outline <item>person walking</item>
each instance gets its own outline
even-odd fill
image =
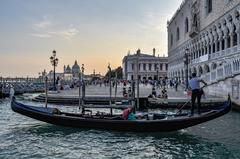
[[[196,99],[197,99],[198,109],[198,114],[201,114],[200,110],[201,108],[201,97],[203,93],[202,89],[200,87],[200,82],[202,82],[206,87],[207,83],[201,79],[197,77],[196,78],[196,73],[192,73],[192,78],[189,82],[189,86],[192,92],[191,99],[192,103],[191,112],[191,116],[195,115],[194,114],[194,107]]]
[[[176,93],[178,90],[178,80],[175,80],[175,86],[174,84],[175,88]]]

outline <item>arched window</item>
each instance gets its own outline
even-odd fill
[[[227,37],[227,48],[230,48],[231,46],[231,38],[229,34]]]
[[[215,43],[213,43],[213,53],[215,53]]]
[[[209,54],[213,53],[212,52],[211,49],[211,45],[209,45]]]
[[[188,33],[189,31],[189,22],[188,18],[186,18],[185,23],[185,33]]]
[[[180,38],[180,36],[179,27],[177,27],[177,32],[176,36],[177,42]]]
[[[225,40],[223,38],[221,42],[222,44],[222,48],[220,49],[224,50],[225,48]]]
[[[234,24],[234,28],[233,39],[233,46],[236,46],[238,44],[238,40],[236,30],[236,26]]]
[[[216,49],[217,52],[220,51],[220,41],[218,41],[217,44],[217,51]]]
[[[171,42],[171,47],[173,44],[173,35],[172,33],[170,38]]]

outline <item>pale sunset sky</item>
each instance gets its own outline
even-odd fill
[[[86,74],[91,74],[95,68],[96,73],[106,74],[108,62],[114,68],[122,65],[122,59],[130,49],[133,54],[139,47],[142,52],[151,54],[154,47],[160,56],[167,55],[167,23],[181,4],[182,0],[0,0],[0,76],[8,77],[25,76],[37,77],[39,72],[41,72],[45,69],[49,72],[52,68],[49,58],[52,54],[52,50],[56,50],[59,61],[57,68],[57,72],[62,72],[63,66],[69,64],[71,67],[76,59],[80,65],[84,62]]]

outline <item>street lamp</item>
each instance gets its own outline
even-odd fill
[[[136,77],[137,91],[137,105],[136,106],[138,110],[139,108],[139,57],[141,53],[141,51],[139,48],[137,51],[137,59],[136,64],[137,62],[136,66],[137,64],[136,69],[137,69],[136,73]]]
[[[56,52],[57,51],[53,50],[52,55],[50,58],[50,61],[54,69],[54,80],[53,78],[54,85],[54,89],[53,87],[54,91],[56,91],[56,87],[55,76],[55,69],[57,65],[59,60],[58,59],[57,57],[56,59]]]
[[[189,61],[190,53],[188,48],[185,49],[184,57],[185,71],[186,77],[185,75],[186,80],[185,78],[186,82],[185,80],[186,84],[186,91],[188,88],[188,84],[189,86],[188,79],[188,69]]]

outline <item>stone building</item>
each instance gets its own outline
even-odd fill
[[[155,55],[157,50],[153,49],[153,53],[152,55],[141,53],[139,49],[139,54],[132,54],[128,53],[128,55],[124,57],[122,61],[123,75],[123,79],[128,80],[136,79],[135,78],[135,76],[137,72],[137,61],[138,59],[139,67],[139,79],[144,80],[154,80],[163,78],[167,77],[168,62],[168,58],[166,57],[160,57]]]
[[[169,78],[175,78],[184,81],[186,75],[195,72],[209,83],[211,83],[231,77],[235,76],[240,73],[240,0],[184,0],[181,5],[172,18],[168,23],[168,62],[169,66],[168,75]],[[188,69],[185,68],[189,62]]]
[[[63,72],[65,78],[69,79],[74,78],[78,78],[80,71],[80,67],[77,62],[76,60],[74,64],[72,67],[72,69],[68,64],[67,67],[64,65]]]
[[[80,67],[77,62],[76,60],[74,64],[71,69],[70,65],[65,66],[64,64],[63,71],[62,73],[57,73],[55,74],[57,78],[58,77],[62,79],[67,80],[69,81],[74,79],[79,78],[80,68]],[[49,80],[50,79],[53,79],[53,71],[50,71],[48,75]]]

